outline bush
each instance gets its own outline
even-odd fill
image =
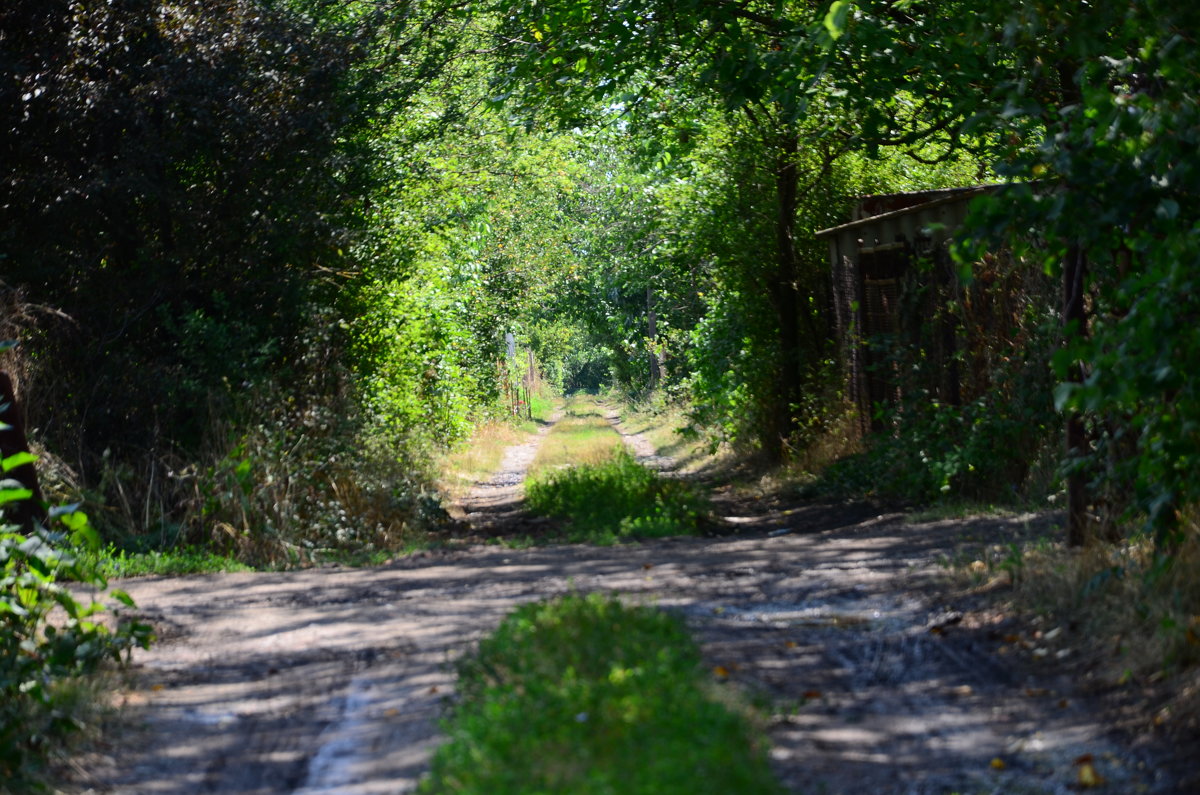
[[[96,568],[68,550],[72,547],[94,548],[98,540],[85,515],[71,506],[51,512],[52,522],[62,529],[53,532],[39,527],[27,532],[13,525],[0,526],[0,779],[14,792],[39,788],[39,774],[53,750],[79,726],[67,703],[71,682],[95,672],[103,660],[117,659],[134,644],[147,647],[151,638],[149,627],[135,622],[118,622],[114,632],[94,618],[106,608],[98,602],[80,603],[60,582],[67,579],[103,590],[107,584]],[[18,489],[0,488],[0,503],[28,497],[28,492]],[[115,589],[107,594],[129,608],[134,604],[124,592]],[[66,619],[50,622],[50,613],[60,607]]]
[[[571,793],[575,795],[614,793],[669,795],[700,792],[781,793],[744,719],[704,695],[698,650],[678,618],[649,608],[627,607],[609,596],[573,596],[518,608],[458,669],[461,700],[446,727],[451,741],[439,749],[422,793]]]
[[[361,411],[351,395],[332,390],[332,394],[307,395],[301,400],[275,395],[263,403],[270,407],[261,419],[243,427],[228,451],[195,476],[188,541],[208,550],[232,556],[245,563],[273,566],[307,563],[324,556],[403,549],[428,531],[446,526],[449,518],[431,487],[432,473],[419,442],[401,432],[382,429]]]
[[[883,361],[878,366],[882,377],[896,378],[895,389],[904,397],[894,405],[876,407],[877,431],[866,440],[866,451],[835,463],[826,470],[817,489],[838,494],[877,496],[924,504],[946,498],[1011,502],[1047,497],[1056,487],[1055,477],[1040,470],[1053,469],[1040,460],[1057,441],[1061,420],[1052,404],[1049,360],[1055,331],[1047,325],[1034,325],[1035,317],[1014,341],[983,343],[973,355],[990,363],[963,368],[975,374],[959,405],[939,399],[934,384],[939,365],[921,349],[895,339],[873,339]]]

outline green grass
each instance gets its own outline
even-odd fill
[[[611,544],[625,539],[661,537],[696,533],[707,512],[704,501],[689,484],[679,480],[667,479],[639,464],[628,451],[621,449],[602,462],[546,472],[527,481],[525,487],[526,504],[533,513],[568,519],[567,537],[569,541]]]
[[[524,606],[509,616],[459,667],[459,702],[445,727],[450,741],[437,750],[430,774],[419,790],[427,795],[515,795],[519,793],[560,793],[574,795],[692,795],[696,793],[782,793],[770,772],[762,746],[745,717],[710,698],[705,690],[715,688],[702,673],[697,647],[678,618],[649,608],[627,607],[609,596],[573,596]]]
[[[256,569],[233,558],[198,548],[175,548],[158,551],[129,552],[110,546],[96,553],[96,562],[102,574],[108,579],[156,575],[174,575],[242,571],[252,571]]]
[[[531,411],[534,421],[540,423],[547,423],[559,407],[560,401],[557,397],[545,391],[537,391],[531,396],[530,403]]]

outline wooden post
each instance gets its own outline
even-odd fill
[[[655,390],[661,381],[662,369],[657,350],[657,319],[654,304],[654,299],[652,287],[647,285],[646,292],[647,316],[647,333],[649,344],[649,390]]]

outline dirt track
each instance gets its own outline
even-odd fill
[[[609,548],[562,546],[515,550],[490,546],[416,555],[379,568],[144,579],[122,583],[159,630],[160,644],[136,657],[138,688],[126,696],[134,722],[105,763],[94,765],[81,789],[117,793],[401,793],[414,787],[437,740],[437,719],[453,687],[450,663],[518,604],[573,591],[606,591],[682,613],[701,641],[719,687],[738,687],[776,705],[768,730],[776,771],[794,791],[838,793],[1068,792],[1076,781],[1075,757],[1091,753],[1111,792],[1183,792],[1178,781],[1156,778],[1157,762],[1104,733],[1095,703],[1046,663],[1042,668],[999,654],[1005,630],[986,615],[945,603],[936,557],[965,537],[1011,532],[1002,521],[913,526],[863,507],[818,504],[789,508],[761,505],[726,519],[739,536],[672,540]],[[527,451],[514,451],[497,478],[473,492],[464,508],[479,529],[525,520],[514,503]]]

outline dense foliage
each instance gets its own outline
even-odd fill
[[[291,3],[60,3],[10,2],[1,13],[4,205],[0,234],[12,327],[27,343],[18,368],[41,441],[142,533],[207,515],[188,495],[221,493],[221,484],[182,476],[193,459],[253,461],[262,422],[282,423],[280,444],[315,411],[339,418],[359,446],[400,449],[404,470],[420,470],[420,449],[465,435],[474,418],[503,403],[534,357],[553,384],[664,389],[691,402],[698,425],[779,458],[812,442],[843,409],[826,253],[813,234],[844,219],[855,195],[1005,180],[1008,187],[980,201],[961,251],[961,290],[987,274],[985,251],[1006,248],[1021,267],[1063,279],[1064,299],[1041,287],[1028,293],[1051,310],[1026,324],[1028,373],[995,376],[996,388],[934,412],[891,408],[909,447],[954,436],[912,496],[965,486],[979,451],[1023,422],[1045,431],[1017,446],[1028,460],[1051,438],[1044,365],[1055,343],[1046,323],[1060,302],[1065,349],[1054,357],[1058,408],[1071,413],[1073,482],[1091,481],[1091,493],[1132,492],[1131,509],[1168,537],[1195,496],[1188,361],[1193,107],[1193,10],[1154,1],[1085,12],[1027,0],[1014,5],[907,2],[598,4],[587,0],[406,5]],[[290,419],[257,407],[292,396],[300,408]],[[316,475],[309,505],[331,499]],[[318,472],[330,448],[297,464]],[[971,319],[949,305],[964,338]]]
[[[626,450],[618,450],[606,460],[595,464],[573,466],[544,474],[527,482],[525,490],[528,507],[537,514],[566,518],[570,523],[567,533],[568,540],[607,543],[625,540],[691,534],[697,531],[706,512],[703,502],[690,485],[680,480],[663,478],[639,463]]]

